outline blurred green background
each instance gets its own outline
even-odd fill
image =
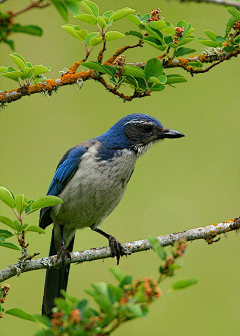
[[[240,161],[239,150],[240,142],[239,138],[240,116],[239,111],[240,59],[236,58],[217,66],[208,73],[192,77],[180,70],[181,74],[186,75],[188,83],[176,85],[176,89],[168,87],[161,93],[155,93],[150,97],[123,104],[122,100],[110,94],[98,83],[91,81],[85,82],[82,91],[75,86],[62,88],[49,99],[39,94],[9,104],[0,114],[0,156],[1,160],[0,184],[8,188],[15,194],[24,193],[30,200],[45,195],[57,165],[64,152],[74,145],[104,132],[121,117],[134,112],[143,112],[154,116],[166,126],[183,132],[187,137],[173,141],[167,140],[153,147],[138,163],[122,202],[104,222],[102,228],[114,235],[123,243],[148,237],[180,231],[230,219],[239,216],[239,169]],[[162,290],[168,289],[172,281],[195,275],[200,282],[190,288],[165,295],[150,307],[150,313],[147,317],[127,323],[114,332],[114,336],[127,335],[198,336],[219,335],[240,335],[239,309],[240,303],[240,260],[239,237],[234,233],[230,233],[217,243],[208,246],[203,240],[190,243],[185,256],[181,261],[182,268],[175,278],[163,283]],[[16,44],[16,52],[21,54],[27,61],[53,67],[48,78],[57,78],[60,70],[83,58],[84,54],[81,44],[61,29],[64,22],[53,7],[42,10],[32,10],[16,19],[23,24],[38,24],[44,29],[44,35],[40,38],[21,34],[13,36]],[[143,14],[159,6],[165,19],[175,24],[181,19],[192,23],[196,37],[204,37],[203,29],[210,29],[219,34],[223,34],[229,15],[224,7],[206,4],[180,4],[176,1],[144,1],[124,0],[120,1],[97,1],[102,13],[109,9],[117,10],[121,7],[128,6]],[[32,313],[40,313],[45,271],[34,271],[8,280],[12,288],[4,305],[5,310],[16,307]],[[72,265],[68,293],[81,298],[88,298],[83,290],[92,282],[102,281],[115,282],[107,268],[116,264],[114,258],[80,265]],[[121,260],[120,265],[123,272],[132,274],[136,279],[139,275],[158,277],[158,257],[151,251],[134,254]],[[1,321],[0,336],[31,335],[39,329],[38,325],[6,315]],[[77,233],[75,251],[106,245],[106,239],[87,229]],[[29,253],[40,252],[41,257],[47,256],[52,228],[47,228],[47,235],[28,234]],[[149,58],[158,56],[158,50],[147,46],[125,52],[128,61],[145,61]],[[19,256],[18,252],[1,248],[0,269],[16,262]],[[137,38],[127,37],[124,41],[110,42],[104,59],[124,44],[134,44]],[[12,65],[9,46],[1,45],[0,65]],[[18,86],[13,82],[0,76],[0,90],[10,90]],[[135,27],[125,19],[115,24],[115,28],[124,32]],[[15,11],[24,7],[29,1],[9,1],[9,8]],[[1,215],[12,216],[7,207],[0,203]],[[205,47],[195,41],[188,47],[197,48],[197,54]],[[37,224],[38,213],[28,219],[28,224]],[[71,19],[70,23],[80,24],[77,20]]]

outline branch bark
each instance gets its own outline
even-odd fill
[[[162,246],[168,246],[182,238],[186,239],[188,241],[202,239],[206,240],[210,244],[219,241],[220,237],[214,240],[218,235],[225,234],[231,231],[236,231],[240,229],[240,217],[225,222],[219,223],[180,232],[159,236],[157,238]],[[8,267],[0,271],[0,283],[12,277],[26,272],[35,270],[61,266],[61,260],[57,261],[56,255],[49,257],[45,257],[34,260],[25,261],[20,259],[16,264],[12,264]],[[71,260],[66,260],[65,263],[79,263],[108,258],[112,257],[111,252],[109,247],[104,247],[102,248],[98,248],[71,253]],[[147,239],[142,240],[134,241],[123,244],[123,246],[126,251],[127,255],[137,252],[145,251],[151,249],[151,245]]]
[[[233,1],[217,0],[180,0],[180,2],[190,2],[207,3],[211,3],[219,5],[231,6],[233,7],[240,8],[240,2],[238,1]]]

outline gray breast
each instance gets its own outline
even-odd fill
[[[97,150],[97,146],[92,146],[83,156],[77,171],[59,196],[63,199],[64,203],[53,208],[51,216],[55,224],[63,225],[67,225],[69,230],[82,228],[90,226],[94,228],[100,225],[103,220],[110,214],[120,201],[123,195],[136,163],[137,156],[133,151],[126,149],[122,150],[118,150],[111,160],[97,160],[95,155]]]

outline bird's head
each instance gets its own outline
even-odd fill
[[[147,149],[152,146],[156,142],[165,138],[179,138],[184,136],[184,134],[174,130],[165,127],[155,118],[145,114],[132,114],[125,117],[120,120],[115,124],[105,133],[97,138],[107,147],[112,148],[124,149],[123,148],[133,149],[138,155],[144,154]]]

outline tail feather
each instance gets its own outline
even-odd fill
[[[60,268],[56,268],[48,269],[46,272],[45,284],[43,297],[42,310],[42,315],[45,315],[51,317],[52,312],[52,308],[55,306],[54,301],[55,298],[61,297],[60,290],[62,289],[66,290],[67,288],[69,274],[70,268],[70,264],[66,265],[62,265]],[[50,248],[49,256],[58,254],[57,253],[54,242],[54,228],[52,231],[52,236]],[[74,239],[75,235],[68,246],[68,251],[71,252],[73,251]]]

